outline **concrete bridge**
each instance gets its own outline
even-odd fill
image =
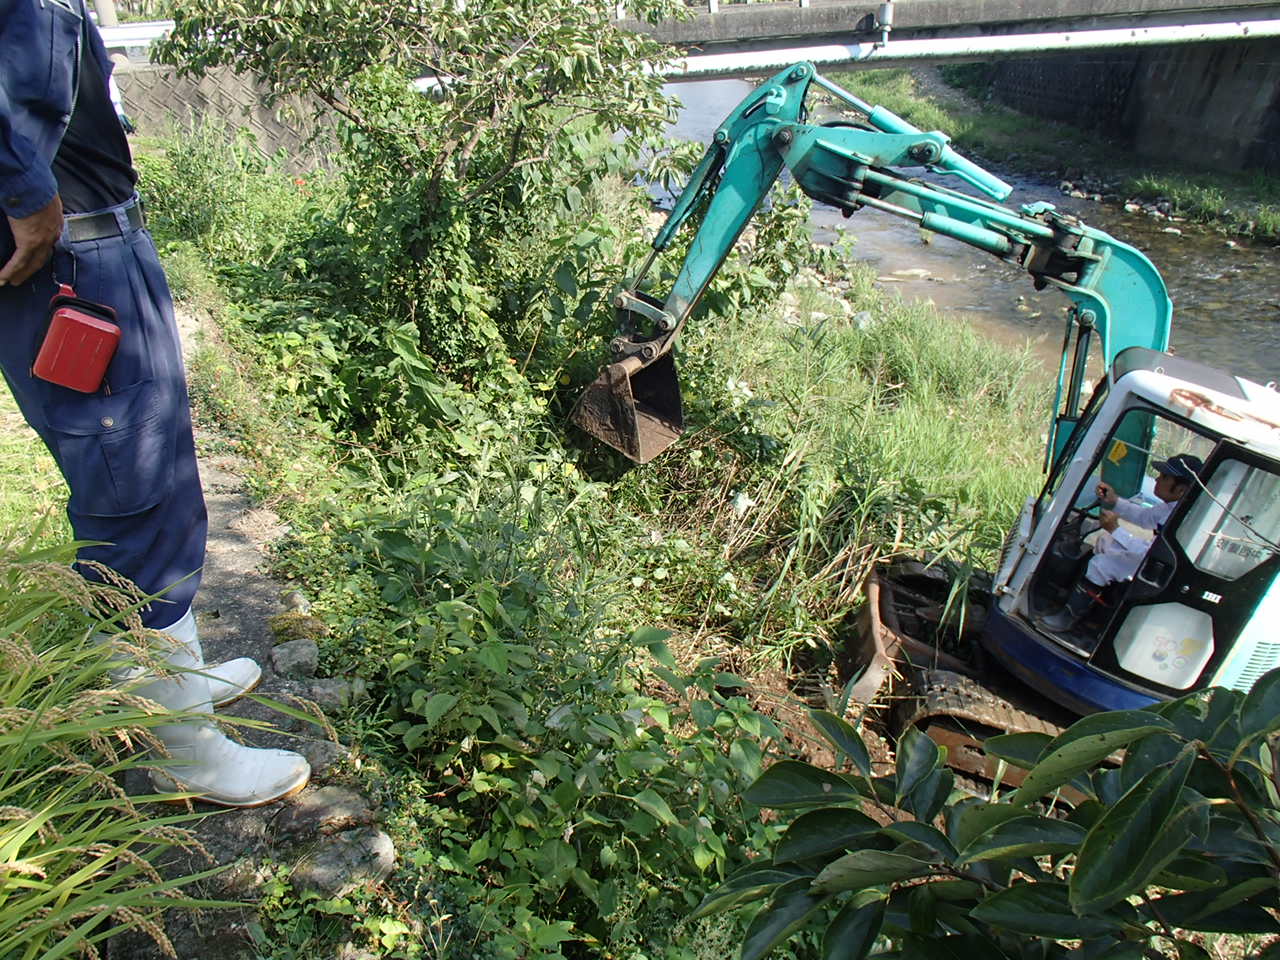
[[[798,60],[887,66],[909,63],[978,60],[1004,56],[1031,56],[1067,51],[1131,48],[1280,37],[1280,3],[1275,0],[893,0],[879,3],[844,0],[793,0],[789,2],[745,3],[708,0],[688,20],[665,22],[655,27],[627,18],[621,5],[622,25],[647,33],[679,50],[669,73],[673,76],[733,76],[768,71]]]

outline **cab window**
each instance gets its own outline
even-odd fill
[[[1217,465],[1177,530],[1176,538],[1186,555],[1198,570],[1225,580],[1234,580],[1248,573],[1274,556],[1280,537],[1280,476],[1236,459],[1225,459]]]

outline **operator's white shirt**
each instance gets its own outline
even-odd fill
[[[1089,562],[1087,576],[1090,581],[1099,586],[1118,581],[1130,579],[1136,572],[1150,544],[1150,540],[1137,536],[1133,532],[1118,526],[1114,531],[1103,531],[1093,546],[1094,555]],[[1160,527],[1173,511],[1177,503],[1160,501],[1154,504],[1120,498],[1111,509],[1122,519],[1142,529],[1154,531]]]

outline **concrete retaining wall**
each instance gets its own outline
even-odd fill
[[[993,93],[999,100],[1029,114],[1094,129],[1133,148],[1136,154],[1157,159],[1166,157],[1205,168],[1280,173],[1280,41],[1268,40],[1155,48],[1129,52],[1075,54],[1032,61],[1008,61],[993,67]]]

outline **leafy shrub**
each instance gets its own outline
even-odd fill
[[[1005,734],[986,740],[987,755],[1027,772],[1017,789],[991,801],[968,797],[948,802],[954,784],[941,747],[914,729],[899,742],[894,773],[874,777],[866,746],[854,728],[831,714],[814,712],[813,721],[852,767],[844,774],[789,760],[773,765],[745,792],[746,802],[797,813],[775,848],[770,861],[746,866],[703,901],[699,915],[769,898],[753,919],[742,949],[744,960],[758,959],[810,922],[825,927],[824,957],[954,955],[1068,957],[1064,942],[1084,941],[1087,956],[1119,958],[1161,956],[1159,944],[1181,958],[1207,956],[1187,931],[1280,934],[1280,859],[1276,852],[1280,813],[1273,733],[1280,728],[1280,670],[1259,680],[1248,695],[1219,687],[1140,711],[1118,711],[1087,716],[1055,738],[1039,733]],[[1120,749],[1124,759],[1116,766],[1107,761]]]
[[[595,572],[587,559],[612,553],[599,488],[579,478],[570,463],[552,454],[516,465],[465,439],[460,441],[487,466],[459,472],[456,452],[447,472],[426,465],[372,512],[354,514],[343,524],[363,583],[378,594],[377,608],[360,611],[350,647],[330,653],[350,660],[384,704],[379,737],[448,802],[412,802],[412,820],[399,828],[418,836],[417,868],[436,889],[447,888],[459,935],[474,939],[478,956],[577,956],[574,942],[623,956],[685,956],[668,935],[712,883],[766,842],[773,831],[740,801],[741,790],[759,772],[768,743],[780,734],[744,697],[741,682],[708,661],[681,673],[657,630],[619,636],[609,628],[619,584]],[[659,659],[651,671],[637,662],[648,650]]]
[[[323,174],[298,177],[284,173],[278,160],[264,156],[247,130],[229,131],[222,123],[207,118],[177,126],[171,136],[141,149],[135,159],[150,226],[162,244],[179,239],[195,244],[211,266],[268,264],[279,252],[305,211],[328,191]]]

